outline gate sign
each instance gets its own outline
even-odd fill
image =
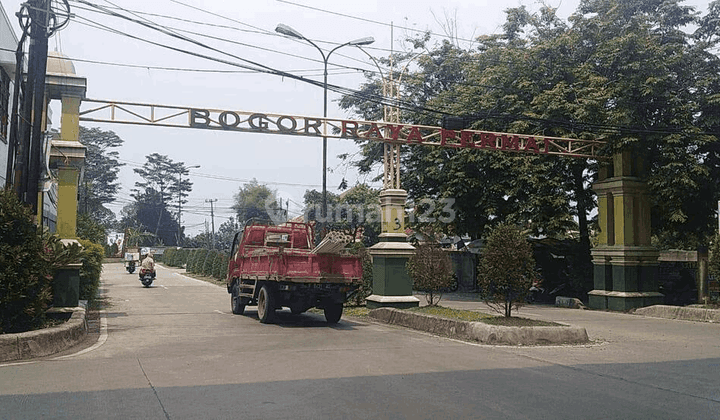
[[[143,104],[85,99],[82,105],[99,104],[97,107],[81,111],[80,121],[152,125],[157,126],[261,133],[376,141],[398,144],[439,146],[443,147],[491,150],[537,154],[560,155],[583,158],[607,159],[599,153],[605,143],[601,141],[515,134],[470,130],[447,130],[439,127],[379,122],[334,119],[330,118],[284,115],[264,113]]]

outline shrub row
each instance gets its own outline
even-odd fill
[[[197,274],[224,280],[227,272],[228,260],[228,255],[222,251],[206,249],[165,249],[163,257],[163,262],[167,265],[180,268],[185,267],[188,273]]]

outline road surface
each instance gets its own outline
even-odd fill
[[[519,314],[586,326],[593,343],[581,346],[523,347],[498,347],[461,342],[359,319],[343,318],[339,324],[329,327],[321,314],[292,315],[283,310],[276,325],[259,324],[254,307],[249,307],[243,317],[230,314],[230,297],[224,287],[185,277],[180,270],[160,267],[153,288],[143,288],[135,275],[126,273],[120,263],[104,266],[102,290],[108,302],[105,335],[59,356],[0,366],[0,419],[271,419],[311,419],[362,418],[385,419],[720,419],[720,325],[646,318],[623,314],[535,307]],[[476,309],[477,302],[445,302]]]

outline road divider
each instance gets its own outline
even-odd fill
[[[554,326],[514,327],[485,324],[487,323],[456,320],[390,308],[379,308],[370,311],[369,316],[373,319],[389,324],[402,326],[430,333],[457,339],[495,345],[546,345],[569,344],[581,344],[588,343],[589,339],[585,328],[566,325]]]

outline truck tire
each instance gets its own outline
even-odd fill
[[[238,315],[242,315],[244,312],[246,304],[244,299],[239,296],[239,286],[237,282],[232,286],[231,297],[231,305],[232,313]]]
[[[258,308],[258,317],[261,323],[270,323],[274,320],[275,314],[275,297],[271,289],[268,286],[264,285],[260,289],[257,300]]]
[[[324,309],[324,313],[326,320],[328,324],[334,324],[338,323],[341,318],[343,310],[343,303],[330,303],[325,305]]]

